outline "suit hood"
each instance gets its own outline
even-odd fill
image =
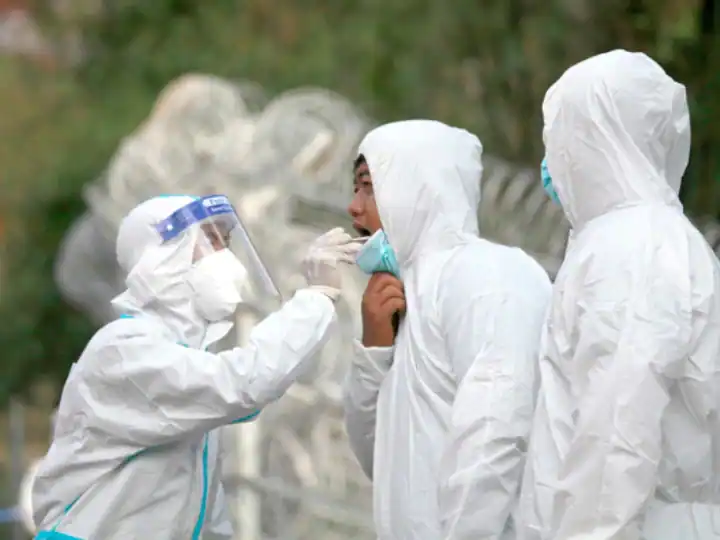
[[[360,145],[359,151],[366,159],[372,179],[376,202],[383,228],[395,252],[401,268],[412,265],[421,253],[432,250],[450,248],[478,235],[478,221],[477,212],[480,201],[480,182],[482,174],[482,146],[478,138],[467,131],[429,120],[412,120],[383,125],[369,132]]]
[[[685,87],[669,77],[657,63],[644,54],[616,50],[584,60],[568,69],[548,91],[543,102],[544,128],[543,132],[548,168],[565,213],[575,229],[610,210],[641,204],[660,204],[681,207],[678,195],[683,175],[688,163],[690,148],[690,124]]]

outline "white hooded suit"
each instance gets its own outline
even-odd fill
[[[570,68],[547,93],[543,107],[548,168],[556,191],[574,231],[572,244],[557,278],[540,361],[541,384],[521,502],[523,540],[713,540],[720,536],[720,264],[705,240],[684,215],[677,195],[689,155],[690,130],[685,88],[671,79],[656,63],[643,54],[615,51],[588,59]]]
[[[336,314],[332,301],[323,293],[308,289],[299,291],[282,308],[252,328],[247,345],[215,354],[205,350],[229,332],[232,322],[205,323],[197,314],[186,278],[197,240],[197,230],[184,232],[177,242],[162,246],[153,225],[194,199],[188,196],[154,198],[138,206],[121,224],[117,245],[118,262],[128,273],[128,290],[113,302],[121,317],[98,331],[72,369],[65,386],[57,415],[52,446],[39,466],[33,487],[33,511],[39,540],[123,540],[138,539],[171,540],[228,539],[233,537],[220,476],[219,426],[251,419],[262,407],[279,398],[303,371],[312,367],[315,354],[322,345]]]
[[[550,297],[551,284],[544,270],[521,250],[493,244],[478,237],[477,209],[480,200],[481,144],[473,134],[432,121],[408,121],[381,126],[368,134],[358,149],[368,162],[382,225],[396,254],[407,299],[407,312],[393,348],[363,348],[358,342],[347,382],[345,399],[347,428],[353,451],[374,485],[374,513],[378,537],[382,540],[468,540],[514,538],[510,514],[515,507],[532,415],[536,367],[541,328]]]

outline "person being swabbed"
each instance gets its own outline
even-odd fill
[[[350,445],[362,469],[373,482],[374,514],[379,540],[515,540],[513,517],[533,412],[540,335],[551,292],[550,280],[541,266],[520,249],[499,245],[479,237],[478,210],[481,192],[482,146],[477,137],[467,131],[430,120],[412,120],[383,125],[370,132],[361,143],[355,166],[355,195],[348,209],[357,232],[368,238],[357,257],[358,268],[371,275],[362,300],[362,339],[355,342],[344,393],[345,419]]]
[[[169,196],[150,199],[132,210],[120,226],[117,242],[118,263],[127,274],[127,290],[112,302],[120,317],[98,331],[72,369],[62,393],[52,444],[41,463],[33,487],[34,520],[39,530],[36,539],[118,540],[123,539],[181,540],[233,537],[220,481],[219,426],[253,420],[265,406],[281,397],[297,378],[311,369],[336,317],[334,303],[340,295],[340,263],[352,263],[358,247],[342,229],[334,229],[315,240],[301,264],[308,285],[251,330],[246,346],[212,354],[207,349],[232,330],[235,311],[247,296],[280,296],[227,196],[218,195],[209,197]]]

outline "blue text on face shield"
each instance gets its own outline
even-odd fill
[[[381,228],[373,234],[367,241],[357,255],[356,260],[357,265],[365,274],[372,274],[380,272],[387,272],[392,274],[399,279],[400,273],[395,253],[389,243],[386,234]]]
[[[554,187],[552,181],[547,165],[547,161],[545,157],[541,163],[541,175],[543,187],[546,193],[550,198],[554,202],[559,205],[561,204],[560,200]]]

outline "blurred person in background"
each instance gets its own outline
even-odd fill
[[[226,196],[203,197],[170,196],[154,198],[139,205],[121,222],[117,242],[117,259],[126,276],[127,290],[112,302],[120,317],[98,331],[72,369],[62,393],[52,445],[40,465],[33,487],[33,506],[40,538],[124,539],[131,538],[165,539],[232,538],[220,477],[219,426],[252,420],[263,407],[281,397],[297,377],[311,368],[335,318],[334,304],[340,293],[339,264],[354,261],[352,237],[337,228],[315,240],[302,264],[308,287],[296,292],[293,298],[251,330],[247,345],[215,354],[206,349],[230,332],[235,312],[252,283],[261,293],[278,294]]]
[[[418,120],[389,124],[371,131],[361,144],[355,167],[355,196],[349,208],[356,230],[364,236],[371,235],[357,257],[358,266],[371,276],[362,301],[363,340],[356,343],[345,391],[346,424],[351,446],[365,473],[373,480],[376,530],[380,540],[514,539],[511,514],[515,507],[533,411],[536,368],[541,328],[550,298],[551,284],[546,272],[523,251],[491,243],[478,237],[482,145],[474,134],[438,122]],[[393,329],[393,318],[402,313],[402,322]]]
[[[720,537],[720,414],[720,263],[701,234],[685,216],[678,195],[690,148],[690,122],[685,90],[646,55],[617,50],[587,59],[567,70],[548,91],[543,104],[546,181],[573,227],[573,240],[555,283],[552,303],[544,333],[540,365],[541,384],[521,500],[523,540],[708,540]]]

